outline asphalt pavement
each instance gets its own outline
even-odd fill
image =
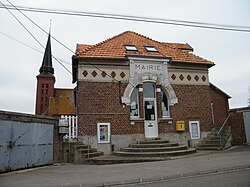
[[[8,173],[0,174],[0,187],[26,187],[30,186],[34,187],[61,186],[69,187],[82,186],[108,186],[124,184],[137,184],[145,182],[157,181],[192,176],[235,170],[246,169],[250,168],[250,146],[243,146],[239,147],[234,147],[224,151],[214,152],[209,152],[201,154],[191,155],[188,157],[179,157],[175,159],[165,161],[140,163],[126,164],[102,165],[84,165],[60,164],[17,171]]]

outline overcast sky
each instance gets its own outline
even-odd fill
[[[189,43],[194,49],[194,53],[206,59],[213,61],[216,65],[209,69],[209,73],[210,81],[233,98],[230,101],[230,108],[240,107],[244,107],[248,105],[250,81],[250,33],[205,29],[159,24],[117,20],[83,17],[24,12],[29,17],[47,31],[49,30],[50,20],[52,20],[52,25],[51,34],[75,52],[76,43],[95,44],[125,31],[129,30],[134,31],[147,36],[161,42],[168,42]],[[134,16],[138,16],[191,21],[246,26],[250,27],[250,0],[211,0],[207,1],[195,0],[181,0],[114,0],[44,0],[10,0],[10,2],[17,6],[66,10],[120,14]],[[23,45],[7,37],[12,37],[17,40],[42,51],[44,50],[23,28],[13,17],[7,10],[0,8],[0,15],[0,110],[14,111],[28,113],[34,113],[36,90],[36,77],[39,73],[39,69],[42,62],[43,54]],[[66,88],[73,88],[71,75],[57,62],[54,59],[53,64],[55,71],[56,82],[55,87]],[[12,11],[29,30],[44,46],[46,45],[47,35],[16,11]],[[71,70],[71,52],[52,40],[52,52],[54,56],[66,62],[64,65]],[[0,0],[4,5],[9,3],[5,0]]]

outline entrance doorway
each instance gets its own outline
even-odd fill
[[[153,83],[145,83],[143,84],[144,102],[144,113],[145,119],[144,123],[145,135],[146,138],[154,138],[158,137],[158,130],[157,115],[157,111],[155,93],[155,84]]]

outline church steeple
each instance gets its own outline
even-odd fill
[[[54,73],[54,69],[52,65],[52,57],[51,48],[50,33],[49,33],[46,47],[43,59],[42,66],[41,65],[39,72],[41,73],[39,74],[46,73],[46,74],[49,73],[53,75]]]
[[[52,98],[54,94],[54,88],[55,78],[53,74],[54,74],[54,69],[52,63],[51,43],[50,38],[50,33],[49,33],[47,42],[43,59],[42,64],[39,70],[40,74],[37,77],[37,86],[36,101],[36,105],[35,114],[40,115],[48,115],[48,111],[50,102],[50,98]]]

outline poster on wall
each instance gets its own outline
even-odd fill
[[[97,123],[98,137],[98,143],[110,143],[110,123]]]
[[[191,139],[199,139],[200,137],[200,128],[199,121],[189,121],[189,128],[191,136]]]

